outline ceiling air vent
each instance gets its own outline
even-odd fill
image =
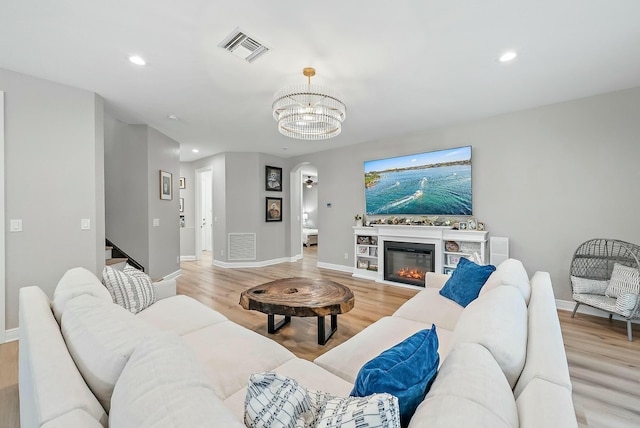
[[[233,32],[222,41],[218,46],[245,60],[250,63],[269,50],[267,47],[250,37],[239,29],[237,27]]]

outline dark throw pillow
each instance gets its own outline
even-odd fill
[[[365,397],[375,393],[388,393],[398,398],[402,426],[406,427],[417,407],[423,400],[436,375],[439,364],[438,348],[439,344],[435,325],[429,330],[425,329],[418,332],[369,361],[361,368],[357,376],[354,387],[350,395],[357,397]]]
[[[470,303],[477,298],[482,287],[490,276],[497,268],[492,265],[478,265],[471,261],[465,258],[461,258],[456,268],[439,293],[443,296],[465,307]]]

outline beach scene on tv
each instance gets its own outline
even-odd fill
[[[364,162],[366,210],[367,215],[472,215],[471,146]]]

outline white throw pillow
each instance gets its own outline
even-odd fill
[[[151,305],[155,302],[155,295],[153,285],[150,277],[143,272],[136,269],[126,264],[124,271],[120,271],[109,266],[105,266],[103,273],[103,284],[109,292],[114,302],[135,314],[141,311]]]
[[[147,336],[158,334],[158,330],[142,319],[135,316],[121,307],[110,302],[106,302],[89,295],[82,295],[69,301],[62,316],[61,330],[69,351],[78,369],[89,387],[107,412],[109,412],[110,401],[113,388],[130,356],[139,343]]]
[[[586,294],[605,295],[606,290],[610,282],[606,280],[597,280],[579,277],[577,276],[571,276],[571,281],[572,285],[573,293],[580,294]]]
[[[618,298],[620,295],[629,293],[632,294],[640,294],[640,274],[638,269],[615,263],[613,268],[612,275],[607,288],[604,294],[608,297]]]
[[[399,406],[397,398],[389,394],[376,394],[366,397],[335,397],[322,391],[309,391],[293,379],[272,372],[251,374],[245,400],[245,423],[247,427],[269,427],[273,426],[284,427],[351,428],[400,428]]]
[[[208,382],[207,377],[191,349],[189,349],[175,333],[163,333],[144,339],[132,354],[114,388],[109,417],[109,426],[120,428],[169,427],[174,428],[211,427],[216,426],[228,428],[245,426],[231,412],[216,395]]]

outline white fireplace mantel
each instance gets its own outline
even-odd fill
[[[444,226],[385,225],[375,225],[370,227],[353,227],[355,239],[355,254],[356,264],[354,268],[353,276],[362,278],[371,279],[385,283],[413,288],[421,288],[410,285],[384,281],[384,245],[385,241],[432,244],[435,249],[434,255],[435,267],[435,272],[443,273],[445,269],[445,261],[446,253],[444,243],[450,241],[481,242],[481,256],[483,261],[488,232],[484,231],[464,231],[454,230],[450,227]],[[377,261],[378,271],[374,272],[363,269],[359,269],[357,264],[358,258],[358,236],[377,236]]]

